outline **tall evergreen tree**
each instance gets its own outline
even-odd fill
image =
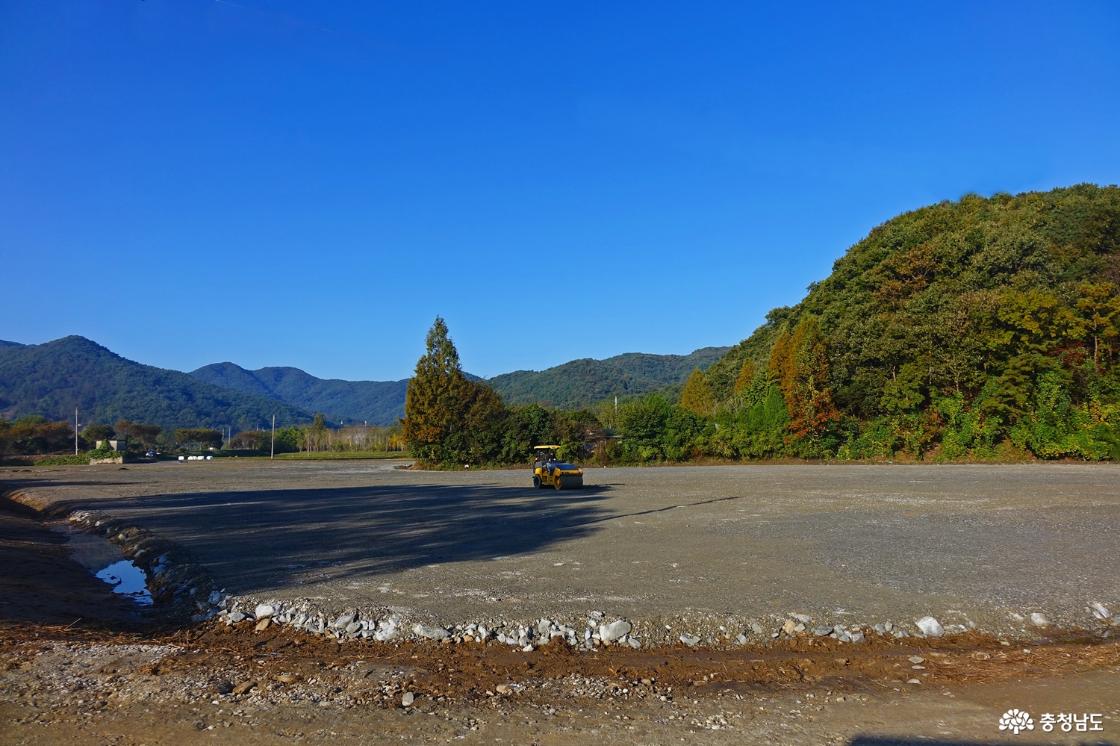
[[[418,360],[413,378],[409,382],[406,394],[405,417],[402,423],[404,436],[411,451],[420,460],[433,463],[445,463],[455,460],[451,441],[462,427],[471,398],[470,383],[462,373],[458,352],[449,336],[446,324],[442,318],[437,316],[426,337],[426,353]]]

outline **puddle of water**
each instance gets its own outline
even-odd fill
[[[65,522],[58,522],[50,525],[51,529],[66,537],[68,548],[72,558],[100,580],[112,586],[114,593],[129,598],[138,606],[153,606],[153,599],[146,583],[146,573],[132,562],[126,559],[118,548],[100,536],[83,532]]]
[[[94,576],[112,586],[115,594],[121,595],[129,598],[138,605],[149,606],[154,602],[146,583],[146,574],[132,562],[128,560],[121,560],[102,568]]]

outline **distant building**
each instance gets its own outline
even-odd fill
[[[124,453],[127,449],[127,438],[110,438],[108,440],[109,448],[116,452]],[[94,447],[98,450],[102,450],[102,446],[106,441],[104,440],[97,440]]]

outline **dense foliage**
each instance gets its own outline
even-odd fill
[[[836,262],[831,277],[813,286],[800,305],[771,311],[765,324],[706,372],[718,404],[693,443],[693,451],[728,457],[776,456],[960,458],[1005,456],[1116,458],[1120,430],[1120,189],[1084,185],[1048,192],[944,202],[899,216],[879,227]]]

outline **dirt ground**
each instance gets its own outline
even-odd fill
[[[1120,553],[1113,551],[1120,531],[1120,467],[1113,465],[1034,464],[999,466],[864,465],[782,465],[588,469],[586,490],[561,493],[529,488],[528,471],[416,472],[396,470],[391,462],[284,462],[219,460],[212,462],[0,471],[0,490],[14,490],[30,504],[61,513],[79,506],[98,509],[184,547],[230,593],[260,600],[305,601],[329,614],[355,607],[373,617],[391,610],[409,619],[440,624],[582,619],[591,608],[644,624],[646,638],[670,626],[669,641],[686,632],[708,638],[753,619],[772,629],[791,613],[807,614],[818,624],[909,624],[928,613],[949,624],[996,633],[1030,634],[1029,614],[1042,612],[1055,626],[1080,627],[1093,622],[1087,606],[1097,601],[1120,612]]]
[[[3,743],[297,743],[452,742],[561,744],[603,739],[615,743],[812,743],[833,744],[1026,742],[1112,743],[1120,721],[1120,642],[1056,640],[1029,649],[978,636],[903,645],[892,639],[854,647],[808,640],[771,647],[730,651],[698,651],[681,647],[642,651],[614,649],[578,654],[556,645],[526,655],[502,646],[441,646],[436,644],[334,643],[273,629],[258,631],[211,626],[160,634],[109,634],[58,627],[0,629],[0,719],[6,722]],[[1041,712],[1100,713],[1101,732],[1036,734],[1014,738],[998,731],[998,716],[1011,707]]]
[[[1120,642],[1109,630],[1065,631],[1057,625],[1020,636],[1013,631],[975,632],[937,639],[871,637],[859,646],[811,636],[718,649],[688,648],[680,644],[636,649],[613,646],[580,653],[556,642],[528,653],[500,644],[378,643],[368,640],[338,642],[273,625],[186,624],[157,608],[144,610],[120,598],[76,562],[65,538],[39,516],[8,506],[0,520],[0,634],[0,744],[361,743],[587,743],[841,744],[1120,743]],[[1095,475],[1036,490],[1029,500],[1110,505],[1111,486],[1091,494]],[[1100,731],[1043,732],[1042,713],[1099,714]],[[1011,707],[1031,712],[1036,729],[1017,736],[998,730],[999,717]],[[51,483],[72,482],[86,492],[90,477],[51,478]],[[1053,542],[1042,547],[1043,559],[1062,548]],[[1062,567],[1077,557],[1058,555],[1051,559]],[[695,515],[678,526],[708,525]],[[99,472],[99,482],[127,481]],[[124,490],[153,489],[128,482]],[[986,477],[968,489],[986,489]]]

